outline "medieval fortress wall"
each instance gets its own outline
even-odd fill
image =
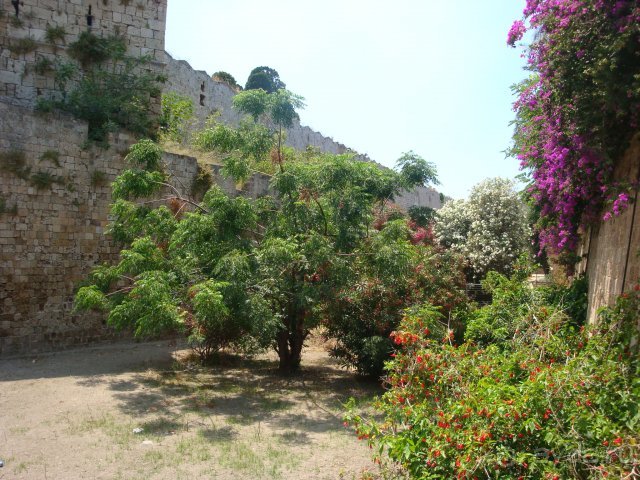
[[[217,110],[225,122],[235,124],[240,120],[230,105],[235,92],[225,84],[213,80],[206,73],[194,71],[188,64],[164,54],[164,37],[167,0],[0,0],[0,355],[41,351],[110,339],[115,334],[104,326],[104,317],[97,314],[75,314],[72,309],[73,292],[95,264],[116,260],[117,250],[105,235],[111,198],[109,184],[125,167],[124,157],[134,138],[124,131],[110,136],[108,149],[86,146],[87,124],[60,113],[42,114],[34,109],[39,98],[50,98],[60,93],[52,75],[38,74],[35,66],[43,57],[52,62],[68,60],[66,48],[81,32],[89,30],[100,36],[124,35],[130,55],[150,55],[154,60],[150,67],[168,76],[166,89],[189,95],[194,101],[200,122]],[[345,153],[348,148],[307,127],[296,124],[288,133],[288,144],[301,149],[311,145],[329,153]],[[166,153],[164,158],[167,169],[186,195],[199,171],[196,158]],[[233,184],[215,175],[215,179],[228,193],[258,196],[267,193],[269,179],[265,176],[253,177],[239,193]],[[435,190],[421,189],[404,195],[398,202],[405,207],[415,204],[439,207],[440,198]],[[64,35],[52,41],[47,38],[47,31],[60,26]],[[28,43],[29,49],[15,48]]]
[[[89,30],[99,36],[122,35],[127,41],[128,54],[133,56],[150,55],[156,62],[156,68],[161,71],[164,60],[164,46],[167,0],[21,0],[17,2],[10,0],[0,0],[1,13],[0,22],[0,96],[3,102],[33,107],[38,97],[50,97],[57,94],[55,82],[52,75],[41,75],[36,72],[36,64],[41,58],[54,62],[68,58],[66,53],[67,45],[77,39],[80,33]],[[57,27],[62,29],[62,35],[51,41],[47,40],[47,32]],[[16,48],[24,46],[26,42],[35,42],[28,52],[16,53]]]
[[[165,91],[172,91],[189,98],[194,102],[197,125],[203,126],[210,115],[218,115],[219,120],[226,124],[237,125],[242,117],[232,107],[232,99],[237,92],[227,84],[213,79],[207,72],[194,70],[186,61],[173,59],[167,52],[165,70],[168,80],[165,86]],[[317,148],[323,152],[335,154],[354,153],[357,160],[366,161],[373,161],[367,157],[354,152],[345,145],[321,134],[307,126],[301,125],[297,119],[291,128],[287,130],[286,144],[296,149],[303,150],[309,146]],[[406,192],[396,199],[396,203],[407,210],[411,206],[423,206],[437,209],[441,207],[441,201],[439,193],[433,188],[420,187],[410,192]]]

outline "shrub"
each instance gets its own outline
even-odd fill
[[[439,305],[452,327],[457,326],[458,310],[463,307],[466,299],[463,289],[464,281],[459,256],[440,251],[433,246],[412,242],[413,234],[405,220],[395,220],[386,224],[379,233],[373,234],[370,242],[364,244],[351,264],[351,279],[333,294],[326,306],[326,324],[328,335],[337,339],[332,354],[364,375],[379,377],[387,360],[394,349],[393,343],[389,336],[398,326],[406,309],[427,301]]]
[[[435,218],[436,210],[432,208],[424,206],[411,206],[408,210],[409,217],[417,226],[425,228],[429,226]]]
[[[194,108],[193,101],[188,97],[172,92],[167,92],[162,95],[161,106],[161,113],[159,121],[161,135],[166,140],[180,143],[186,140],[187,132],[190,122],[194,116]]]
[[[234,89],[241,90],[242,88],[231,74],[223,71],[218,71],[212,75],[212,78],[217,81],[225,83]]]
[[[17,39],[12,41],[8,48],[10,52],[16,55],[25,55],[34,51],[37,49],[37,43],[32,37],[28,37]]]
[[[46,41],[50,43],[55,44],[57,41],[64,42],[65,38],[66,32],[65,28],[61,26],[49,26],[49,24],[46,28],[45,37]]]
[[[509,274],[515,262],[523,253],[529,250],[531,234],[528,223],[527,208],[518,193],[514,191],[514,183],[510,180],[495,178],[486,180],[473,187],[468,201],[458,200],[447,202],[437,213],[434,228],[436,237],[441,244],[463,254],[468,261],[470,269],[470,279],[481,280],[489,271],[493,270]]]
[[[633,478],[640,465],[640,385],[637,380],[640,369],[637,323],[640,313],[640,284],[633,293],[620,298],[615,308],[601,313],[599,324],[585,328],[576,327],[577,320],[568,317],[566,305],[549,303],[546,292],[532,292],[530,287],[519,287],[510,299],[499,294],[493,305],[480,311],[484,319],[502,326],[503,333],[486,336],[490,328],[467,331],[467,337],[479,340],[455,344],[442,330],[442,314],[430,305],[419,311],[409,311],[393,337],[402,349],[388,365],[388,390],[376,405],[385,418],[381,421],[348,413],[347,420],[354,423],[359,435],[406,469],[413,478],[507,478],[536,479]],[[493,288],[508,290],[519,280],[499,278]],[[511,318],[489,319],[503,312],[511,312]]]

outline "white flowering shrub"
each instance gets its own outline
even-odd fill
[[[503,273],[509,273],[516,259],[529,248],[531,233],[527,220],[527,207],[514,189],[514,183],[508,179],[494,178],[485,180],[473,188],[468,200],[456,200],[448,202],[437,212],[434,230],[436,238],[441,245],[459,252],[467,258],[472,275],[476,281],[483,278],[487,272],[493,270]]]

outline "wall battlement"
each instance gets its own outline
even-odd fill
[[[206,72],[193,69],[189,63],[183,60],[177,60],[167,53],[166,58],[165,76],[169,79],[165,85],[165,91],[172,91],[191,99],[195,107],[196,125],[201,128],[209,116],[217,113],[221,122],[232,125],[237,125],[242,118],[232,107],[232,99],[237,92],[226,83],[215,80]],[[334,154],[354,153],[357,160],[364,161],[372,161],[368,156],[359,154],[343,144],[323,135],[307,126],[301,125],[298,119],[291,128],[287,130],[286,145],[302,151],[309,146],[317,148],[322,152]],[[406,192],[396,199],[396,203],[403,208],[407,209],[411,206],[423,206],[437,209],[441,207],[441,201],[439,193],[431,187],[420,187],[410,192]]]

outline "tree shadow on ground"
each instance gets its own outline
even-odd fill
[[[163,339],[151,342],[133,342],[128,340],[109,344],[92,346],[70,350],[0,359],[0,382],[43,378],[80,377],[82,382],[88,385],[104,383],[104,376],[134,371],[143,371],[149,368],[159,368],[164,365],[170,367],[174,361],[173,353],[179,348]]]
[[[225,423],[231,427],[243,428],[264,425],[275,431],[286,431],[281,434],[284,442],[304,443],[309,441],[309,434],[342,431],[342,404],[352,397],[368,399],[381,392],[380,383],[360,378],[352,372],[346,371],[322,354],[309,361],[297,375],[283,376],[277,373],[277,363],[271,360],[257,359],[225,359],[224,365],[216,365],[204,367],[180,366],[172,370],[149,370],[135,374],[125,385],[122,381],[112,381],[110,386],[119,402],[118,408],[124,413],[131,416],[157,415],[163,422],[170,421],[175,423],[176,428],[185,423],[184,416],[193,416],[214,419]]]

